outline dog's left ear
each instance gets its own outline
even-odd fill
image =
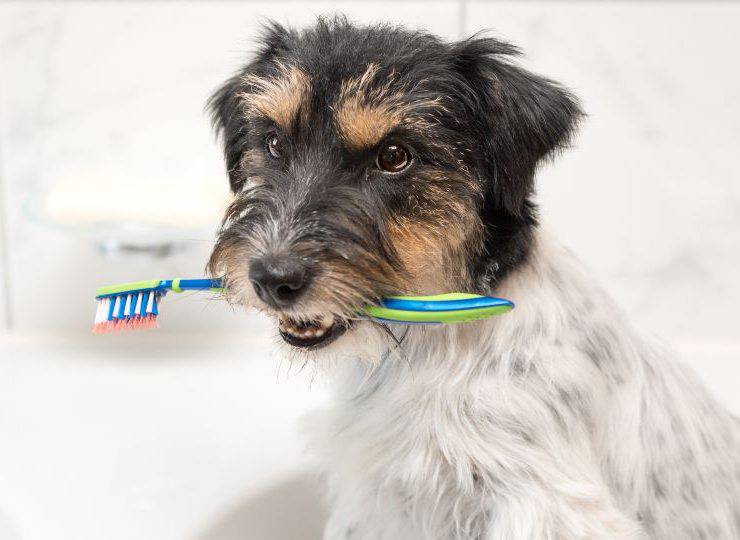
[[[236,193],[240,188],[243,181],[239,167],[239,162],[248,137],[244,123],[242,106],[238,97],[239,93],[244,90],[243,75],[240,73],[228,79],[210,98],[207,104],[207,108],[210,112],[213,126],[218,137],[222,139],[224,156],[231,190]]]
[[[213,126],[216,132],[223,140],[224,154],[231,188],[233,192],[238,192],[245,180],[239,168],[242,155],[248,139],[248,129],[244,120],[243,100],[239,96],[251,90],[245,79],[247,75],[265,75],[275,71],[277,67],[276,61],[290,52],[292,42],[295,38],[295,32],[278,23],[267,21],[262,28],[259,48],[253,60],[240,69],[238,73],[227,80],[208,100],[206,107],[210,112]]]
[[[457,69],[468,83],[468,106],[472,108],[471,114],[477,119],[475,126],[481,145],[478,157],[482,166],[490,192],[486,194],[487,204],[495,204],[497,211],[504,211],[515,217],[524,217],[531,205],[529,199],[534,189],[534,174],[540,161],[566,146],[583,114],[575,97],[557,83],[533,74],[511,63],[510,57],[519,54],[515,46],[490,38],[471,38],[453,45],[453,58]]]

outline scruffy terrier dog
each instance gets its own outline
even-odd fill
[[[428,34],[387,26],[359,27],[337,17],[300,32],[269,24],[257,56],[215,94],[210,104],[223,140],[234,201],[227,214],[210,262],[211,273],[225,276],[230,301],[262,309],[276,319],[280,336],[299,358],[308,358],[335,380],[336,404],[315,426],[320,454],[325,458],[332,510],[325,534],[326,539],[597,539],[609,538],[740,539],[740,423],[710,398],[694,376],[634,330],[571,256],[541,232],[532,200],[535,171],[542,160],[565,147],[581,115],[577,100],[562,87],[513,64],[514,46],[479,36],[451,44]],[[392,294],[432,293],[469,291],[511,298],[518,308],[504,316],[474,323],[436,327],[386,326],[357,318],[359,307]]]

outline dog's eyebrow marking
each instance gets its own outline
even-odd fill
[[[377,106],[364,105],[352,100],[343,104],[336,112],[336,117],[340,132],[347,145],[354,149],[369,148],[375,146],[390,132],[400,124],[401,120],[396,113],[381,105]]]
[[[253,89],[239,95],[244,101],[248,111],[268,117],[283,129],[289,129],[299,112],[303,103],[307,100],[310,90],[310,80],[307,74],[296,66],[288,66],[284,64],[278,64],[278,75],[267,77],[255,75],[245,75],[242,80]]]
[[[361,76],[348,79],[343,82],[338,98],[332,108],[340,134],[348,147],[355,149],[371,148],[376,145],[391,131],[402,124],[407,127],[423,129],[429,125],[428,121],[420,117],[408,117],[416,109],[439,105],[438,100],[425,100],[414,103],[405,102],[403,94],[391,92],[390,85],[395,79],[395,73],[391,73],[381,85],[371,86],[378,74],[379,65],[371,63]]]

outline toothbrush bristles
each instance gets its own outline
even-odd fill
[[[125,293],[115,296],[104,297],[97,300],[97,309],[93,329],[93,333],[99,334],[131,329],[149,329],[158,327],[158,304],[163,293],[156,291],[143,291],[145,292]]]

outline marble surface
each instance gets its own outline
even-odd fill
[[[731,341],[740,339],[740,280],[740,175],[735,157],[740,146],[740,74],[734,67],[740,44],[740,5],[729,2],[473,2],[468,6],[467,33],[492,28],[492,34],[517,43],[526,52],[520,63],[569,86],[581,99],[587,114],[573,148],[540,171],[539,183],[542,214],[551,231],[579,254],[641,327],[671,339]]]
[[[385,19],[430,29],[451,39],[485,28],[519,44],[527,52],[521,63],[567,84],[581,97],[588,115],[572,150],[542,169],[539,180],[542,215],[551,231],[574,249],[644,329],[671,338],[718,342],[738,340],[737,303],[740,299],[740,184],[734,156],[740,144],[740,74],[733,68],[739,44],[740,6],[732,3],[676,2],[448,2],[114,2],[0,3],[0,170],[3,182],[12,323],[19,331],[83,330],[92,316],[91,293],[98,284],[159,276],[201,274],[214,229],[207,227],[185,233],[187,250],[163,261],[101,260],[88,235],[39,223],[33,208],[55,183],[83,179],[120,186],[127,178],[214,190],[225,189],[226,181],[220,154],[202,109],[208,94],[247,57],[260,18],[270,17],[302,26],[319,14],[340,10],[361,21]],[[254,317],[241,315],[199,297],[179,300],[188,306],[168,311],[163,323],[172,329],[223,328],[263,331],[264,325]]]

